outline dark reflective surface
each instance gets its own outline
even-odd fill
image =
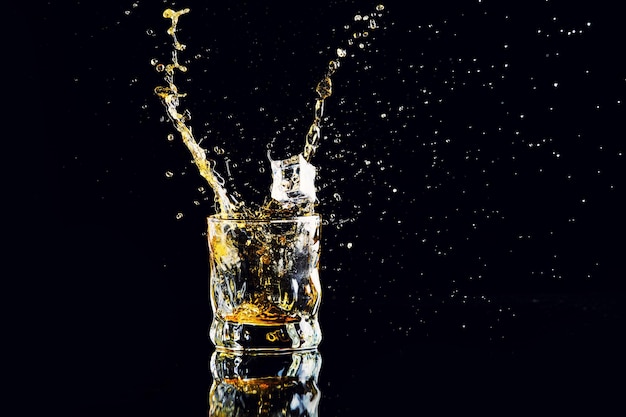
[[[321,395],[318,385],[318,378],[322,362],[322,358],[318,351],[306,351],[287,353],[263,353],[251,354],[222,351],[217,351],[212,354],[210,362],[211,375],[213,380],[208,397],[208,416],[213,417],[240,416],[275,416],[318,417],[318,405]]]

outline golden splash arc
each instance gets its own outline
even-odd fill
[[[337,48],[337,57],[329,62],[326,72],[315,88],[317,96],[314,107],[314,118],[305,135],[305,143],[301,154],[279,161],[271,161],[273,178],[270,198],[260,207],[255,208],[237,199],[228,191],[224,180],[215,170],[215,161],[207,157],[207,150],[201,147],[195,138],[189,123],[190,115],[188,111],[179,111],[180,101],[187,94],[180,92],[174,81],[176,71],[186,72],[187,68],[179,62],[178,53],[185,50],[186,46],[179,41],[177,35],[177,27],[180,17],[190,12],[189,7],[177,11],[167,8],[163,13],[163,17],[170,20],[171,24],[167,31],[173,42],[172,61],[167,64],[156,64],[157,71],[163,72],[166,85],[156,87],[155,92],[165,107],[167,116],[172,122],[192,156],[201,176],[205,179],[213,192],[217,214],[223,218],[265,218],[309,215],[315,212],[314,208],[316,203],[314,179],[316,175],[316,169],[310,162],[320,144],[322,123],[324,116],[324,103],[333,93],[332,77],[341,64],[341,60],[347,56],[346,48]],[[368,35],[368,31],[379,27],[374,19],[381,16],[385,6],[378,5],[372,13],[354,19],[367,22],[367,28],[353,34],[353,38],[361,38]],[[349,38],[347,48],[354,43]]]

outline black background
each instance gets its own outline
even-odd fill
[[[415,3],[386,2],[386,14],[368,49],[355,49],[335,77],[335,94],[329,99],[324,141],[314,162],[320,167],[319,210],[324,217],[322,276],[324,295],[320,317],[323,330],[320,417],[369,412],[436,415],[469,410],[500,415],[581,410],[607,416],[623,408],[624,256],[625,163],[623,25],[616,7],[596,2],[533,1],[513,2],[444,1]],[[342,1],[283,4],[183,2],[51,2],[28,12],[22,32],[24,61],[18,80],[27,111],[18,148],[17,191],[26,215],[11,246],[18,249],[18,267],[7,275],[26,295],[8,319],[17,332],[19,357],[14,386],[20,390],[20,408],[27,416],[39,408],[65,415],[203,415],[210,381],[207,364],[212,348],[206,334],[210,319],[205,217],[214,210],[183,144],[165,138],[174,131],[152,89],[163,82],[149,60],[168,61],[171,45],[162,9],[191,7],[191,13],[181,18],[179,37],[188,48],[181,56],[191,70],[180,80],[195,132],[222,147],[245,168],[256,170],[270,140],[275,150],[301,144],[310,120],[314,87],[337,46],[351,33],[343,29],[356,13],[369,13],[373,5]],[[260,190],[268,179],[254,170],[235,179]]]

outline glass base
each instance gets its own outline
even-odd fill
[[[252,324],[232,322],[221,319],[215,318],[210,327],[209,336],[214,345],[218,348],[237,350],[264,351],[315,349],[320,343],[322,338],[319,324],[317,320],[303,319],[299,321],[279,324]]]

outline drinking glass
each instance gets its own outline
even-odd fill
[[[209,333],[210,339],[218,349],[245,350],[255,350],[259,351],[312,349],[318,346],[322,337],[318,319],[318,314],[321,298],[319,270],[321,218],[318,214],[291,218],[261,219],[223,218],[217,216],[208,217],[208,237],[210,272],[210,297],[213,315]]]

